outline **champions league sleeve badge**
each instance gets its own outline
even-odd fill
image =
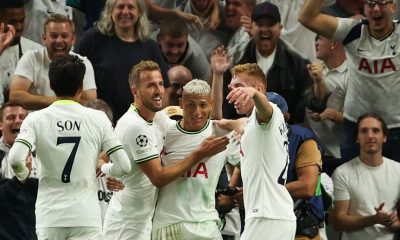
[[[148,140],[147,136],[143,135],[139,135],[136,139],[136,143],[139,147],[143,147],[147,146],[148,142]]]

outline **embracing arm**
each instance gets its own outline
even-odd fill
[[[25,163],[27,157],[30,151],[30,148],[26,145],[20,142],[16,141],[10,150],[9,155],[8,157],[13,170],[18,180],[23,181],[29,176],[30,172]]]
[[[121,147],[115,150],[116,151],[110,150],[106,153],[112,161],[112,164],[111,162],[105,163],[101,166],[101,171],[107,175],[109,176],[116,177],[120,177],[130,172],[131,170],[131,166],[129,158],[124,150],[121,145]]]
[[[204,158],[212,156],[226,149],[226,146],[229,142],[228,138],[224,136],[225,137],[209,137],[202,142],[199,147],[195,150],[188,156],[182,160],[175,164],[168,166],[162,166],[161,161],[159,157],[153,159],[139,164],[140,168],[148,177],[154,186],[161,188],[181,176],[185,173]]]

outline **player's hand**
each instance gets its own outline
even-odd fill
[[[224,74],[224,72],[228,69],[231,64],[232,60],[228,53],[228,49],[223,46],[220,46],[213,50],[211,58],[211,67],[214,73],[217,74]]]
[[[233,88],[230,84],[229,87],[231,90],[227,96],[226,98],[227,98],[229,103],[234,103],[235,107],[237,107],[237,105],[246,105],[250,100],[251,102],[253,97],[257,91],[255,88],[251,87],[239,87]]]
[[[235,206],[234,196],[220,194],[217,196],[216,207],[217,211],[220,213],[227,213],[231,211]]]
[[[3,23],[0,23],[0,54],[11,44],[15,37],[16,33],[16,32],[15,28],[11,25]]]
[[[106,161],[101,158],[99,158],[96,164],[96,175],[97,177],[101,177],[105,175],[101,170],[102,165],[107,163],[106,162]]]
[[[219,128],[230,131],[234,131],[238,134],[243,134],[244,132],[244,126],[245,126],[248,119],[248,118],[243,117],[243,118],[236,119],[234,120],[230,119],[226,119],[214,120]]]
[[[211,136],[202,141],[202,142],[197,150],[197,152],[200,156],[199,161],[207,157],[210,157],[216,154],[225,150],[227,145],[229,141],[228,137],[224,136],[219,137]]]
[[[235,201],[235,205],[238,207],[242,208],[244,207],[243,198],[243,188],[241,187],[236,187],[237,191],[237,192],[234,197]]]
[[[106,180],[106,184],[107,188],[111,191],[117,192],[124,189],[124,185],[123,182],[115,178],[111,177],[107,177]]]

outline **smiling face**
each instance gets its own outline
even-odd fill
[[[14,142],[19,132],[22,122],[25,118],[28,115],[27,110],[19,106],[8,106],[3,109],[3,117],[1,120],[0,124],[3,137],[3,142],[11,146]]]
[[[204,94],[183,93],[182,100],[180,105],[183,110],[183,120],[182,125],[185,130],[190,131],[197,131],[203,128],[208,121],[212,106],[211,94],[203,95]]]
[[[114,23],[115,28],[121,31],[130,31],[134,30],[134,27],[140,16],[140,13],[137,2],[136,0],[117,0],[115,5],[112,11],[112,19]]]
[[[75,37],[72,26],[69,22],[49,22],[45,28],[45,31],[42,37],[43,44],[46,48],[48,53],[49,59],[52,60],[56,59],[57,57],[61,57],[67,55],[70,51],[72,47],[75,42]]]
[[[252,34],[257,47],[257,49],[262,56],[267,57],[275,50],[279,40],[282,27],[281,24],[268,17],[261,17],[252,22]]]
[[[391,32],[393,24],[392,21],[392,17],[396,10],[396,4],[392,1],[378,0],[376,1],[366,1],[364,5],[364,13],[368,19],[369,23],[369,28],[372,34],[377,37],[382,37]]]
[[[157,112],[163,108],[162,103],[162,99],[164,94],[164,90],[163,79],[160,70],[155,70],[149,71],[145,70],[140,73],[140,77],[139,84],[131,88],[135,97],[135,103],[146,108],[148,110],[152,112]]]
[[[159,44],[164,57],[167,61],[168,63],[173,64],[177,64],[179,60],[183,57],[186,51],[187,44],[188,40],[188,36],[183,36],[175,38],[173,38],[167,35],[165,35],[159,37],[158,42]]]
[[[230,30],[235,31],[241,27],[240,17],[244,15],[249,16],[250,16],[252,11],[252,7],[250,5],[246,5],[243,0],[226,0],[225,9],[225,16],[226,14],[225,22],[225,26],[230,29]]]
[[[359,122],[358,127],[357,142],[360,146],[360,151],[370,155],[378,153],[382,151],[382,147],[384,142],[386,142],[386,136],[383,131],[381,122],[376,119],[372,117],[367,117]]]

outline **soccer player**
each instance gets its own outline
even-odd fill
[[[235,166],[239,164],[240,160],[239,145],[235,142],[231,142],[228,146],[226,150],[215,155],[210,153],[209,159],[204,159],[196,164],[185,173],[178,178],[162,188],[160,190],[154,217],[153,223],[152,240],[175,239],[222,239],[218,225],[219,217],[215,207],[215,191],[221,171],[227,162]],[[168,128],[165,137],[164,147],[161,156],[163,166],[170,166],[174,164],[182,162],[183,158],[188,155],[197,148],[198,144],[214,134],[219,135],[226,135],[231,137],[232,133],[224,131],[218,128],[213,121],[209,120],[209,116],[212,108],[211,90],[207,82],[200,80],[192,80],[183,87],[181,106],[183,110],[183,119]]]
[[[361,21],[350,18],[337,18],[319,12],[324,0],[306,0],[298,20],[308,28],[325,37],[342,42],[346,51],[348,71],[348,85],[344,102],[344,120],[342,124],[341,149],[340,148],[342,160],[347,161],[359,155],[359,147],[356,141],[356,120],[362,113],[373,112],[382,116],[389,128],[387,139],[383,149],[383,155],[400,163],[400,141],[398,137],[400,133],[400,109],[397,105],[400,101],[400,73],[399,69],[400,65],[400,30],[398,22],[393,20],[393,16],[396,10],[396,4],[391,0],[364,0],[364,11],[366,18]]]
[[[250,240],[265,239],[265,235],[270,239],[295,239],[296,219],[293,212],[293,201],[285,186],[289,160],[288,149],[287,127],[282,113],[276,105],[270,103],[265,95],[266,88],[265,75],[257,64],[250,64],[236,65],[232,70],[232,79],[230,85],[231,90],[227,97],[228,101],[234,104],[236,111],[249,117],[241,141],[241,150],[243,154],[243,160],[241,164],[241,172],[243,183],[244,206],[246,210],[245,220],[246,224],[245,229],[241,237],[242,240]]]
[[[100,163],[102,172],[109,175],[118,177],[129,172],[131,168],[129,160],[112,128],[111,123],[103,112],[81,106],[78,102],[82,93],[83,77],[85,73],[85,66],[82,60],[75,56],[68,55],[55,59],[50,65],[49,74],[50,86],[57,96],[57,100],[45,109],[29,114],[22,124],[19,134],[9,154],[11,165],[18,179],[23,182],[29,175],[30,171],[25,165],[25,160],[30,151],[36,150],[36,156],[40,163],[39,186],[36,207],[36,232],[39,240],[44,239],[101,239],[101,217],[100,208],[97,197],[96,164],[101,148],[115,163]]]
[[[178,156],[180,161],[175,164],[162,165],[159,155],[162,150],[165,131],[170,124],[174,125],[174,121],[170,120],[166,114],[161,111],[164,92],[163,81],[159,65],[152,61],[142,61],[133,67],[129,76],[131,89],[135,101],[117,123],[115,131],[121,140],[131,161],[132,169],[129,174],[121,178],[125,186],[123,190],[115,193],[111,199],[104,221],[104,238],[109,239],[142,239],[149,240],[151,236],[153,216],[157,198],[157,188],[161,189],[165,188],[167,184],[183,175],[194,166],[201,164],[211,156],[224,150],[229,141],[227,137],[212,137],[198,141],[194,140],[196,147],[191,149],[193,153]],[[197,122],[202,120],[193,120]]]

